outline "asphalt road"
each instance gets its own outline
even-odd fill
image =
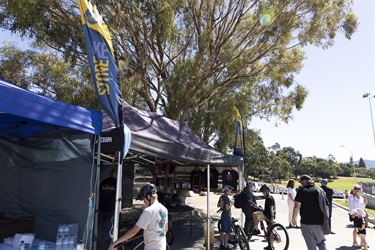
[[[199,196],[197,197],[188,197],[186,202],[196,207],[195,212],[197,216],[193,218],[192,233],[190,237],[189,224],[187,219],[184,223],[180,223],[180,229],[178,229],[175,222],[173,223],[172,230],[174,234],[175,240],[170,249],[205,249],[203,246],[204,241],[203,236],[202,218],[198,216],[204,216],[207,210],[207,196]],[[344,250],[357,249],[352,247],[352,234],[353,228],[352,224],[348,219],[348,211],[338,206],[334,205],[332,219],[332,231],[337,234],[326,235],[326,243],[329,250],[334,249]],[[286,194],[282,200],[282,195],[274,194],[277,208],[276,222],[280,223],[286,227],[288,224],[288,214],[286,196]],[[307,249],[302,235],[300,229],[287,229],[290,240],[289,250],[300,250]],[[210,197],[210,214],[216,222],[220,215],[216,212],[217,208],[216,205],[219,195],[211,194]],[[259,249],[262,250],[267,244],[261,237],[253,237],[250,243],[250,248],[255,250]],[[367,242],[371,249],[375,248],[375,234],[374,225],[370,223],[370,229],[367,229]],[[217,230],[217,223],[215,223],[215,243],[214,248],[219,250],[219,234]],[[232,215],[236,218],[240,218],[241,213],[240,209],[233,208],[233,212]],[[259,200],[259,204],[263,206],[264,204],[264,200]],[[230,249],[237,249],[233,247]]]

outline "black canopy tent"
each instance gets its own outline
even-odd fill
[[[243,167],[243,157],[225,154],[215,149],[204,142],[183,122],[175,121],[153,112],[144,111],[133,107],[123,101],[122,105],[123,109],[123,120],[130,130],[132,135],[131,145],[125,161],[143,162],[156,164],[160,162],[174,162],[182,165],[191,164],[207,165],[207,211],[210,211],[210,177],[210,165],[241,166],[240,178],[242,179]],[[117,132],[112,120],[104,113],[103,116],[103,128],[101,148],[101,153],[112,153],[121,148],[118,140],[115,135]],[[207,228],[209,228],[209,215],[207,212]]]
[[[102,116],[100,112],[62,102],[41,96],[0,79],[0,208],[0,212],[9,218],[16,218],[26,216],[35,216],[34,232],[38,238],[55,241],[59,223],[79,223],[78,241],[82,238],[89,218],[89,199],[94,191],[96,167],[94,163],[94,141],[101,133]],[[87,248],[91,243],[91,231],[86,232]]]
[[[235,165],[239,166],[243,164],[243,157],[223,153],[215,149],[203,141],[183,122],[175,121],[153,112],[149,112],[135,108],[123,101],[123,115],[124,122],[131,131],[132,139],[129,152],[124,161],[130,161],[134,160],[157,163],[167,161],[173,161],[180,164],[199,164],[204,165],[208,164],[215,165]],[[101,152],[111,154],[120,148],[119,142],[115,135],[117,131],[112,120],[103,112],[103,130],[102,137]]]

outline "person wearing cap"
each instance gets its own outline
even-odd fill
[[[310,176],[306,175],[302,175],[300,181],[302,187],[297,193],[295,199],[295,206],[293,212],[293,216],[292,223],[297,225],[296,218],[299,211],[301,219],[300,224],[302,233],[308,250],[314,250],[318,247],[319,250],[327,250],[325,235],[330,233],[328,218],[329,216],[328,206],[328,202],[324,190],[319,187],[315,186],[313,181]]]
[[[325,191],[327,199],[329,203],[329,227],[331,231],[330,233],[332,234],[336,234],[331,230],[331,226],[332,210],[332,206],[333,196],[334,192],[333,189],[332,189],[327,186],[328,184],[328,180],[326,179],[322,179],[321,182],[321,188]]]
[[[223,189],[223,194],[219,199],[218,203],[218,207],[220,207],[222,211],[221,216],[221,221],[220,238],[221,242],[220,243],[220,249],[229,249],[228,242],[229,238],[229,234],[232,230],[231,229],[232,222],[231,209],[232,205],[233,205],[229,198],[230,193],[231,194],[232,189],[234,188],[228,185],[225,185]]]
[[[258,228],[258,222],[257,218],[255,214],[255,210],[254,206],[258,205],[257,204],[256,199],[253,193],[252,192],[253,183],[252,181],[248,181],[246,182],[246,186],[244,189],[244,204],[242,208],[242,212],[244,213],[246,219],[245,220],[245,232],[247,235],[251,233],[252,234],[260,234],[260,230]],[[251,226],[253,223],[254,227],[252,229]]]
[[[142,200],[147,206],[143,211],[140,217],[133,228],[132,228],[117,240],[111,244],[108,250],[114,250],[122,243],[133,237],[143,228],[144,248],[146,250],[155,250],[166,249],[166,234],[168,230],[168,211],[158,200],[157,189],[154,184],[147,184],[142,187],[137,196],[136,200]]]

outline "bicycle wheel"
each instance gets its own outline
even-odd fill
[[[241,250],[250,250],[250,246],[245,233],[241,227],[239,225],[235,225],[235,233],[238,243],[239,246]]]
[[[168,230],[166,234],[166,237],[167,245],[169,245],[169,246],[173,244],[174,240],[174,236],[172,231],[169,227]]]
[[[222,224],[221,220],[221,218],[218,222],[218,226],[217,224],[218,228],[219,233],[221,230],[221,222]]]
[[[289,245],[289,237],[287,231],[283,225],[276,223],[272,225],[271,225],[268,231],[267,239],[268,245],[269,246],[276,250],[284,250],[288,249]]]
[[[170,248],[167,242],[166,246],[166,250],[170,250]]]

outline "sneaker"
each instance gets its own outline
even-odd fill
[[[359,248],[361,248],[361,245],[356,242],[356,243],[353,244],[352,247]]]
[[[335,234],[335,232],[331,231],[330,234]]]
[[[264,250],[274,250],[275,248],[271,246],[268,245],[267,247],[264,247]]]
[[[253,229],[252,233],[250,234],[253,235],[257,235],[261,233],[259,229]]]

